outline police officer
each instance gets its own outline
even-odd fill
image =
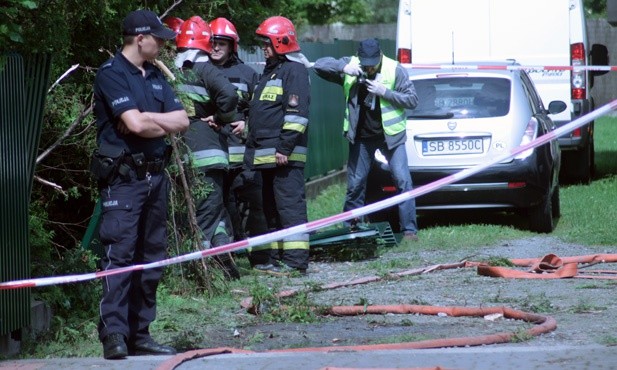
[[[250,104],[249,116],[250,120],[245,157],[245,163],[251,168],[259,170],[262,176],[263,186],[262,192],[265,216],[270,231],[307,223],[305,193],[304,168],[307,156],[307,133],[310,98],[310,89],[306,58],[301,54],[294,26],[290,20],[281,16],[275,16],[267,19],[260,24],[256,31],[258,37],[262,42],[266,65]],[[262,263],[255,265],[256,270],[277,274],[296,270],[305,274],[309,261],[309,237],[307,232],[289,236],[282,240],[266,246],[253,247],[252,255],[261,255]]]
[[[186,94],[192,102],[192,107],[190,128],[184,135],[184,140],[191,152],[191,163],[204,183],[213,186],[207,195],[199,197],[196,202],[196,219],[201,230],[204,248],[218,247],[230,243],[228,216],[223,202],[223,180],[229,164],[226,137],[221,133],[221,128],[235,121],[238,98],[235,87],[209,62],[209,55],[212,51],[210,27],[200,16],[192,16],[184,22],[176,39],[177,55],[175,64],[182,69],[184,83],[178,87],[181,93]],[[227,277],[232,279],[239,278],[239,273],[229,254],[216,257]]]
[[[254,89],[259,79],[259,74],[252,68],[244,64],[237,54],[239,41],[239,37],[234,24],[225,18],[217,18],[210,22],[210,26],[212,33],[212,51],[210,55],[210,60],[229,81],[236,86],[239,99],[239,103],[235,121],[222,129],[227,136],[227,141],[229,152],[229,170],[225,178],[225,203],[232,223],[235,240],[245,239],[247,235],[254,236],[267,232],[267,226],[263,214],[261,177],[258,171],[245,169],[243,165],[246,124],[248,120],[248,108]],[[249,253],[249,260],[253,266],[256,262]]]
[[[149,60],[156,58],[165,41],[175,38],[175,33],[163,25],[154,12],[139,9],[128,14],[123,21],[123,45],[113,58],[104,63],[98,70],[94,85],[94,110],[98,129],[97,138],[98,149],[93,157],[91,170],[98,179],[102,208],[99,236],[105,252],[102,261],[103,271],[159,261],[166,258],[167,240],[167,205],[169,181],[163,172],[170,153],[165,135],[186,130],[189,122],[187,114],[163,75]],[[162,268],[106,276],[103,280],[103,294],[100,307],[99,337],[103,344],[104,359],[117,359],[132,355],[177,353],[174,348],[156,342],[150,337],[149,326],[156,316],[156,290],[162,274]]]

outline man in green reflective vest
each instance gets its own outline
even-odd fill
[[[412,109],[416,107],[418,100],[414,86],[404,68],[396,61],[384,56],[376,39],[368,39],[360,42],[357,55],[338,59],[327,57],[318,59],[314,65],[315,72],[326,80],[342,85],[347,103],[343,126],[344,135],[350,141],[347,168],[347,189],[344,207],[344,212],[364,206],[367,177],[377,149],[386,157],[399,194],[413,189],[405,148],[406,136],[406,120],[405,109]],[[398,208],[399,212],[400,228],[406,240],[418,241],[415,200],[411,199],[399,204]],[[352,228],[357,220],[351,222]]]

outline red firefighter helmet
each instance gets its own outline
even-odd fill
[[[200,16],[192,16],[184,22],[180,28],[180,31],[176,38],[176,45],[177,49],[186,48],[199,49],[209,53],[213,52],[210,39],[211,37],[211,31],[209,26]]]
[[[219,38],[226,39],[232,41],[235,53],[238,49],[238,44],[240,39],[235,27],[230,21],[223,17],[219,17],[211,21],[209,25],[211,29],[212,34],[212,38]]]
[[[181,19],[177,17],[166,17],[163,21],[168,27],[178,34],[180,31],[181,25],[185,22]]]
[[[281,16],[274,16],[267,19],[260,24],[256,30],[256,34],[263,37],[268,38],[271,42],[276,53],[279,54],[285,54],[300,51],[300,47],[297,41],[297,37],[294,25],[289,19]]]

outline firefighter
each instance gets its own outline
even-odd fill
[[[245,164],[261,173],[263,185],[262,192],[264,211],[269,231],[287,228],[307,222],[304,171],[307,155],[307,130],[309,121],[310,87],[307,67],[311,65],[301,53],[294,25],[289,19],[281,16],[274,16],[263,21],[256,30],[257,37],[263,43],[262,48],[267,63],[251,100],[249,112],[250,121],[246,145]],[[254,247],[251,254],[261,261],[254,267],[259,270],[275,274],[297,271],[305,274],[309,263],[309,233],[299,233],[270,244]]]
[[[98,181],[102,208],[99,237],[104,249],[101,269],[108,270],[156,262],[167,258],[167,214],[169,181],[164,172],[171,149],[166,143],[166,135],[186,130],[189,124],[187,113],[160,70],[148,61],[156,58],[165,41],[175,38],[175,33],[163,25],[155,13],[143,9],[128,13],[123,22],[123,47],[99,68],[94,83],[94,112],[97,123],[97,150],[93,155],[90,170]],[[177,351],[173,348],[156,342],[150,337],[149,326],[156,316],[156,291],[163,272],[162,267],[140,271],[111,275],[103,278],[103,294],[100,306],[99,337],[103,344],[104,359],[120,359],[130,355],[173,355]]]
[[[223,131],[227,136],[227,140],[229,152],[229,170],[225,178],[225,203],[232,225],[235,240],[244,239],[248,236],[254,236],[267,232],[267,226],[263,214],[261,190],[261,177],[259,172],[243,168],[243,159],[245,150],[246,126],[248,119],[248,110],[253,91],[259,79],[259,75],[256,70],[244,64],[238,55],[239,37],[235,27],[227,18],[217,18],[210,22],[210,26],[212,33],[212,51],[210,55],[210,60],[232,84],[236,85],[239,101],[235,122],[224,127]],[[253,266],[255,262],[249,253],[249,260]]]
[[[186,94],[193,103],[189,128],[183,138],[190,152],[190,162],[202,183],[207,185],[206,194],[196,198],[196,219],[202,234],[203,247],[206,249],[227,244],[231,241],[228,232],[228,218],[223,201],[223,179],[228,166],[228,156],[225,136],[221,134],[221,127],[229,124],[235,120],[238,98],[235,87],[209,62],[209,54],[212,50],[210,37],[211,33],[209,25],[199,16],[192,16],[184,22],[176,39],[177,54],[174,64],[182,70],[182,83],[178,88],[181,94]],[[239,278],[239,273],[229,254],[216,257],[224,270],[226,277],[232,279]]]
[[[181,25],[182,25],[184,21],[180,18],[171,16],[167,17],[163,20],[163,24],[164,23],[177,34],[180,32]]]

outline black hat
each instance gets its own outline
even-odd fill
[[[378,65],[381,60],[381,52],[378,40],[374,39],[367,39],[362,41],[361,40],[358,50],[358,56],[360,60],[360,64],[363,66],[374,66]]]
[[[161,39],[170,40],[174,39],[176,37],[176,33],[172,30],[164,26],[158,17],[154,12],[147,10],[137,10],[129,13],[123,20],[123,35],[128,35],[151,34],[156,37]]]

